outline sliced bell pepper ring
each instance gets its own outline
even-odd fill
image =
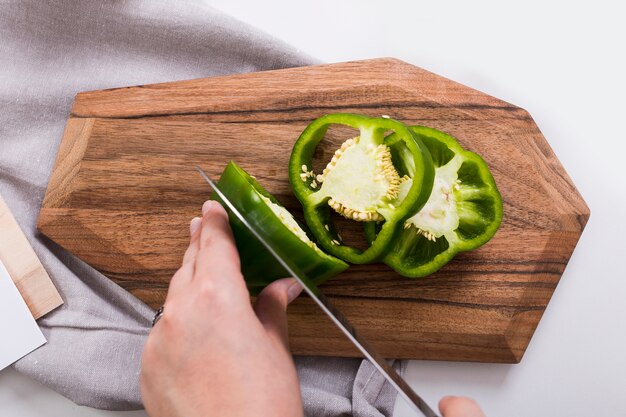
[[[344,262],[323,252],[308,236],[305,230],[282,205],[253,178],[235,163],[231,161],[226,167],[218,183],[219,188],[248,221],[256,225],[272,246],[280,247],[284,254],[310,279],[319,284],[346,269],[348,265]],[[267,250],[241,222],[229,210],[229,220],[241,261],[241,270],[248,287],[252,294],[258,293],[263,287],[277,279],[290,276]],[[217,195],[213,194],[211,198],[221,202]]]
[[[472,250],[484,244],[493,237],[500,225],[503,213],[502,201],[499,191],[486,163],[479,155],[463,149],[452,136],[432,128],[417,126],[409,127],[427,146],[436,167],[433,190],[427,203],[418,211],[404,222],[404,230],[396,237],[392,248],[383,260],[401,275],[409,277],[421,277],[434,273],[452,259],[458,252]],[[365,226],[368,240],[376,240],[376,230],[382,228],[379,224],[371,223]],[[393,154],[403,154],[407,151],[399,141],[392,149]],[[406,170],[410,176],[410,167],[400,166],[400,171]],[[399,199],[403,197],[404,192],[401,188]]]
[[[373,118],[350,114],[330,114],[316,119],[303,131],[292,150],[289,166],[289,177],[295,195],[303,205],[305,220],[320,245],[328,252],[346,261],[356,264],[370,263],[381,259],[390,249],[393,241],[406,219],[425,204],[432,189],[434,174],[434,166],[427,148],[404,124],[389,118]],[[342,244],[330,216],[330,208],[347,218],[357,221],[370,222],[376,220],[384,220],[383,225],[369,247],[364,250]],[[313,173],[312,163],[314,152],[331,125],[343,125],[358,129],[359,136],[345,141],[321,174]],[[390,148],[399,143],[406,151],[398,157],[402,165],[411,167],[412,183],[405,190],[403,201],[398,204],[398,197],[401,186],[409,178],[401,178],[395,168]]]

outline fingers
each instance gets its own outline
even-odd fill
[[[473,399],[467,397],[447,396],[440,400],[439,405],[439,410],[443,417],[486,417],[478,405]]]
[[[227,213],[219,203],[214,201],[206,201],[203,207],[203,213],[202,224],[199,231],[198,249],[196,254],[194,280],[210,279],[218,287],[223,284],[237,282],[239,286],[244,283],[240,268],[240,260],[229,223]]]
[[[190,223],[190,233],[191,237],[189,246],[184,255],[182,265],[172,278],[170,282],[167,298],[171,298],[174,294],[178,292],[178,289],[185,288],[187,284],[191,281],[194,271],[195,258],[199,247],[198,240],[199,242],[199,229],[201,225],[201,218],[195,217]]]
[[[259,320],[269,334],[282,344],[286,348],[288,348],[287,318],[286,313],[288,304],[296,298],[301,293],[302,289],[301,285],[293,278],[285,278],[274,282],[267,286],[259,295],[254,306],[254,309]]]
[[[194,261],[199,247],[198,243],[200,234],[199,231],[202,221],[201,217],[194,217],[190,223],[190,244],[185,253],[183,259],[183,264]]]
[[[194,217],[190,223],[190,236],[192,236],[193,237],[197,231],[198,231],[201,225],[201,220],[203,220],[199,217]]]
[[[200,231],[202,224],[202,217],[196,217],[191,220],[189,227],[191,239],[190,244],[184,255],[183,264],[188,262],[195,261],[196,256],[199,249],[198,243],[200,235],[199,231]],[[202,210],[203,217],[208,210],[210,206],[209,200],[204,202]]]
[[[203,233],[203,229],[209,228],[205,232],[205,241],[212,233],[213,225],[216,221],[224,223],[221,218],[225,217],[225,224],[220,225],[222,229],[226,228],[228,233],[228,239],[232,241],[226,213],[219,213],[224,211],[218,203],[210,200],[204,203],[202,209],[203,218],[197,217],[193,218],[189,225],[190,239],[190,243],[184,255],[181,268],[176,272],[170,283],[168,295],[177,292],[177,289],[184,289],[192,280],[194,276],[196,267],[196,263],[201,246],[201,240]],[[208,222],[204,220],[207,216],[211,217]],[[221,239],[218,234],[216,239]],[[213,218],[218,215],[217,219]]]

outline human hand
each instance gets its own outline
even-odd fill
[[[439,405],[439,410],[443,417],[486,417],[478,405],[473,399],[465,397],[447,396],[440,400]]]
[[[143,353],[140,385],[145,408],[151,417],[186,417],[219,415],[230,416],[303,416],[303,407],[296,369],[288,348],[286,307],[303,289],[292,277],[277,281],[268,286],[259,296],[254,306],[250,304],[249,294],[240,271],[240,263],[226,213],[219,203],[208,200],[203,206],[203,217],[194,219],[190,225],[191,241],[180,268],[171,279],[162,317],[149,334]]]

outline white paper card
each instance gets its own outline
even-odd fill
[[[0,262],[0,371],[32,351],[44,344],[46,341],[37,324],[30,312],[26,304],[1,261]]]

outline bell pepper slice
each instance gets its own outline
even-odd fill
[[[251,176],[235,163],[231,161],[224,170],[218,182],[218,187],[249,222],[253,223],[272,245],[280,248],[308,278],[319,284],[346,269],[348,264],[322,251],[309,237],[306,230],[280,203],[277,199],[268,192]],[[267,250],[241,222],[241,221],[228,210],[229,221],[240,256],[242,274],[251,293],[255,294],[268,284],[280,278],[290,276]],[[214,193],[211,198],[221,203],[220,198]]]
[[[484,244],[492,238],[501,224],[503,212],[502,200],[494,179],[485,161],[477,154],[463,149],[452,136],[432,128],[417,126],[409,127],[423,142],[429,150],[436,168],[433,190],[426,204],[404,222],[404,228],[394,241],[393,247],[382,260],[400,274],[409,277],[421,277],[434,273],[451,260],[458,252],[472,250]],[[375,240],[377,226],[373,223],[365,225],[368,240]],[[392,152],[402,154],[408,151],[399,143],[392,148]],[[410,168],[400,167],[401,172]],[[404,192],[400,189],[400,199]]]
[[[294,145],[289,162],[289,177],[294,193],[302,204],[306,222],[320,245],[329,253],[351,263],[360,264],[373,262],[382,258],[390,249],[395,236],[399,233],[405,220],[425,204],[431,191],[434,177],[434,166],[427,148],[404,124],[390,118],[373,118],[351,114],[331,114],[318,118],[306,127]],[[384,220],[383,225],[369,247],[364,250],[342,244],[330,216],[330,208],[347,218],[358,221]],[[314,152],[331,125],[343,125],[359,130],[359,136],[347,140],[337,151],[324,171],[317,175],[313,172],[312,163]],[[412,184],[406,188],[401,203],[398,198],[401,184],[406,183],[407,178],[401,178],[394,166],[396,162],[411,167]],[[401,144],[406,151],[396,157],[402,161],[393,160],[390,150],[396,144]]]

